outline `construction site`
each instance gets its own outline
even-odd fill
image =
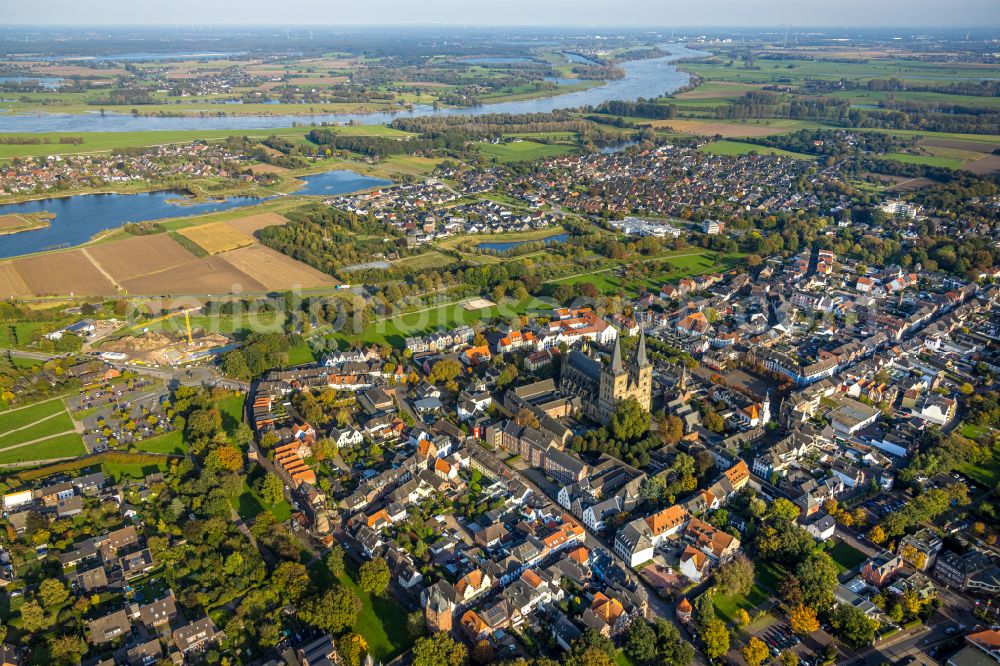
[[[140,335],[126,335],[100,344],[99,351],[111,358],[136,365],[161,366],[171,366],[175,367],[206,362],[239,346],[236,342],[221,334],[208,332],[191,326],[190,313],[196,309],[173,313],[144,323]],[[175,330],[163,325],[162,331],[153,330],[161,324],[176,317],[184,317],[184,326]]]

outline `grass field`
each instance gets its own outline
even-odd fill
[[[0,450],[6,449],[12,446],[39,439],[73,431],[73,423],[68,413],[63,410],[41,420],[27,428],[0,432]]]
[[[340,331],[331,335],[332,339],[349,345],[357,341],[372,344],[387,344],[391,346],[402,346],[406,337],[422,334],[443,327],[448,329],[497,316],[513,316],[523,314],[533,309],[547,310],[551,306],[533,299],[522,301],[507,301],[497,306],[473,311],[467,310],[458,303],[440,306],[377,321],[358,333]]]
[[[181,431],[175,431],[143,440],[137,443],[136,447],[139,451],[153,453],[187,455],[189,448],[183,437]]]
[[[54,458],[75,457],[86,453],[81,436],[75,432],[74,424],[62,401],[58,398],[1,414],[0,415],[0,464],[47,460]]]
[[[397,260],[391,263],[396,267],[403,267],[415,270],[434,268],[440,268],[455,262],[454,258],[437,251],[429,251],[421,254]]]
[[[611,270],[603,269],[597,272],[580,274],[555,279],[545,282],[554,288],[561,284],[591,283],[598,291],[607,295],[615,294],[623,290],[634,297],[643,291],[658,291],[662,284],[684,277],[718,271],[728,270],[736,265],[743,256],[738,254],[719,256],[715,253],[703,250],[696,251],[683,250],[672,256],[657,257],[654,261],[667,263],[671,268],[645,275],[623,278],[614,275]]]
[[[0,347],[9,348],[25,347],[32,339],[32,335],[37,331],[46,329],[47,324],[39,322],[19,322],[12,324],[0,324]]]
[[[753,614],[752,609],[767,601],[776,589],[779,581],[785,576],[784,572],[774,564],[756,564],[756,580],[749,593],[745,595],[735,594],[722,594],[716,593],[712,598],[713,604],[719,615],[730,621],[734,621],[736,612],[742,608]]]
[[[147,474],[165,471],[167,467],[165,459],[162,463],[114,463],[106,462],[102,463],[102,469],[105,475],[113,479],[115,483],[120,482],[122,478],[143,479]]]
[[[990,460],[978,465],[966,463],[956,468],[957,471],[963,474],[973,481],[984,486],[989,489],[996,488],[998,483],[1000,483],[1000,455],[994,454]]]
[[[829,552],[838,569],[841,573],[851,570],[867,560],[867,556],[845,542],[841,541],[836,544]]]
[[[533,160],[565,154],[576,149],[572,146],[557,144],[543,144],[532,141],[521,140],[508,143],[494,144],[486,142],[482,142],[475,144],[484,155],[500,163],[504,163]]]
[[[888,153],[883,157],[901,162],[936,167],[942,167],[952,169],[957,169],[963,166],[966,160],[951,157],[928,155],[920,155],[895,152],[897,153]]]
[[[272,135],[308,144],[305,135],[313,128],[309,127],[238,130],[185,130],[169,131],[25,133],[0,133],[0,139],[16,139],[39,140],[38,144],[10,144],[0,142],[0,160],[16,157],[110,151],[117,148],[150,146],[166,144],[191,142],[197,140],[222,140],[229,136],[243,136],[265,138]],[[380,125],[360,125],[333,128],[339,134],[361,136],[410,136],[405,132]],[[70,136],[81,139],[83,144],[61,144],[58,139]]]
[[[13,430],[36,423],[40,419],[64,412],[65,408],[61,400],[54,399],[18,409],[0,415],[0,438]]]
[[[743,155],[753,153],[775,155],[805,160],[815,160],[814,156],[767,146],[762,146],[750,143],[723,140],[705,144],[699,147],[700,151],[718,155]]]
[[[366,640],[372,657],[379,663],[388,663],[411,647],[413,641],[406,629],[406,611],[404,607],[389,596],[381,597],[371,595],[361,589],[355,581],[356,573],[356,564],[349,558],[345,558],[346,572],[335,578],[323,562],[316,562],[310,569],[313,579],[322,590],[338,583],[354,591],[362,602],[363,606],[352,629]]]
[[[277,520],[282,522],[288,520],[291,515],[291,507],[285,499],[274,505],[267,504],[264,500],[248,483],[244,482],[242,493],[231,499],[231,504],[243,520],[254,518],[266,510],[271,512]]]
[[[304,341],[288,349],[288,365],[295,366],[315,362],[316,358],[315,354],[310,347],[307,342]]]
[[[45,460],[59,458],[76,457],[86,453],[81,436],[75,433],[68,433],[28,446],[0,451],[0,464],[4,464]]]

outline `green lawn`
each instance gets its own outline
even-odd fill
[[[815,160],[814,156],[782,149],[737,141],[722,140],[705,144],[699,147],[699,151],[719,155],[743,155],[751,153],[775,155],[805,160]]]
[[[165,471],[167,467],[165,461],[160,463],[128,463],[106,462],[102,463],[102,469],[106,476],[110,477],[117,483],[124,477],[135,479],[143,479],[145,475],[159,471]]]
[[[0,434],[0,451],[13,446],[53,435],[64,433],[70,433],[74,431],[74,425],[68,413],[64,412],[53,417],[39,422],[31,427],[11,432]]]
[[[288,365],[294,366],[312,363],[316,361],[315,355],[306,341],[303,341],[288,349]]]
[[[705,250],[682,250],[672,257],[668,255],[646,263],[665,264],[667,268],[640,273],[624,278],[616,277],[611,270],[604,269],[599,272],[580,274],[554,279],[546,283],[554,287],[563,284],[591,283],[600,292],[607,295],[617,293],[623,289],[630,295],[636,296],[643,290],[657,293],[663,284],[685,277],[717,271],[721,272],[734,267],[742,259],[742,254],[721,255]]]
[[[507,301],[499,307],[492,307],[479,310],[467,310],[458,303],[440,306],[387,319],[377,321],[358,333],[340,331],[331,336],[336,340],[350,344],[355,341],[378,344],[387,344],[394,347],[401,347],[406,337],[423,334],[442,327],[447,329],[500,315],[508,316],[524,314],[534,307],[547,310],[547,306],[530,298],[524,301]]]
[[[738,610],[743,609],[752,615],[754,608],[766,601],[770,595],[759,584],[755,584],[747,595],[735,594],[715,594],[712,599],[714,607],[719,615],[730,622],[734,621]]]
[[[55,328],[54,324],[48,324],[41,322],[19,322],[15,323],[6,323],[0,324],[0,347],[9,348],[25,348],[32,340],[32,336],[36,331],[43,330],[49,330],[45,327]]]
[[[963,436],[970,439],[977,440],[985,434],[991,431],[991,427],[984,425],[978,425],[970,423],[963,423],[958,432]]]
[[[494,144],[486,142],[482,142],[475,144],[484,155],[496,161],[504,163],[533,160],[565,154],[576,150],[573,146],[558,144],[543,144],[532,141],[521,140],[508,143]]]
[[[841,573],[848,571],[856,567],[868,559],[866,555],[845,542],[841,541],[836,544],[829,552],[831,556]]]
[[[136,444],[136,448],[140,451],[152,453],[186,455],[189,449],[187,444],[184,440],[182,432],[176,430],[168,433],[143,440]]]
[[[50,400],[2,414],[0,414],[0,437],[5,433],[20,427],[32,424],[42,418],[66,410],[60,398]]]
[[[635,666],[635,662],[634,662],[625,654],[623,650],[619,649],[616,653],[615,658],[615,662],[616,666]]]
[[[243,520],[254,518],[266,510],[271,512],[277,520],[282,522],[288,520],[291,515],[291,506],[284,500],[274,505],[269,505],[244,481],[243,492],[239,495],[231,499],[231,504]]]
[[[753,616],[753,609],[767,601],[775,591],[780,580],[786,575],[777,565],[767,563],[756,563],[756,582],[747,595],[733,594],[715,594],[712,599],[714,607],[719,615],[730,621],[734,621],[736,612],[742,608]]]
[[[245,396],[241,395],[235,395],[220,401],[217,405],[223,417],[223,427],[230,436],[234,433],[239,424],[243,422],[243,412],[245,401]]]
[[[45,460],[59,458],[77,457],[86,453],[81,436],[75,433],[68,433],[28,446],[0,451],[0,464]]]
[[[368,644],[371,655],[376,662],[387,663],[410,648],[413,641],[406,629],[406,609],[389,595],[382,597],[374,597],[360,589],[354,579],[356,575],[356,565],[349,558],[345,558],[346,571],[335,580],[323,562],[317,562],[311,569],[313,578],[320,587],[324,589],[337,582],[353,590],[364,603],[352,629],[364,638]]]
[[[975,465],[968,463],[963,464],[956,468],[956,471],[960,472],[973,481],[990,489],[995,488],[1000,480],[1000,455],[994,453],[991,459],[979,465]]]

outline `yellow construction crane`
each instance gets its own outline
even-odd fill
[[[187,335],[189,346],[193,346],[193,339],[191,325],[190,320],[189,313],[187,310],[184,312]]]

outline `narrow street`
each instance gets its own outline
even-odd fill
[[[580,521],[586,533],[584,544],[588,549],[600,548],[609,553],[616,563],[626,571],[633,573],[638,581],[647,592],[649,607],[651,614],[664,619],[674,624],[682,635],[690,640],[691,636],[686,627],[677,620],[674,605],[661,598],[656,590],[641,577],[634,573],[629,566],[614,553],[613,544],[609,543],[605,538],[593,532]],[[529,468],[522,470],[507,464],[508,468],[513,472],[519,481],[523,483],[536,494],[549,500],[558,507],[557,495],[559,489],[545,478],[543,473],[539,470]],[[694,664],[708,664],[700,651],[696,651]]]

